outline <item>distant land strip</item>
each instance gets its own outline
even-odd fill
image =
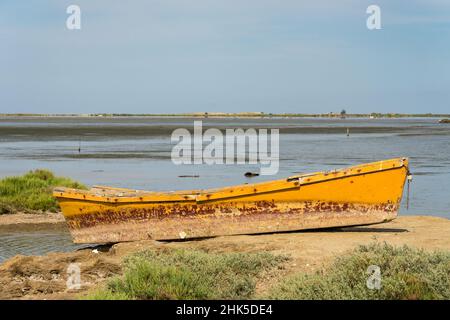
[[[437,114],[429,113],[419,114],[385,113],[346,114],[329,112],[331,113],[310,114],[306,113],[276,113],[254,112],[227,113],[221,112],[194,112],[192,113],[155,114],[135,113],[103,113],[81,114],[73,114],[69,113],[53,114],[27,113],[0,113],[0,117],[177,117],[220,118],[224,117],[241,118],[312,118],[393,118],[413,118],[418,117],[441,118],[450,118],[450,114]]]

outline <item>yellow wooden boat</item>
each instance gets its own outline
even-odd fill
[[[96,186],[89,190],[81,190],[57,187],[53,194],[58,200],[75,243],[100,243],[152,239],[162,240],[167,239],[193,238],[223,235],[248,234],[373,224],[389,221],[396,217],[401,202],[405,181],[408,174],[408,160],[404,158],[397,158],[326,172],[320,172],[294,176],[281,180],[214,189],[171,192],[155,192]]]

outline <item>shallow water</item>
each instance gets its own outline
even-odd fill
[[[40,255],[55,251],[62,252],[67,252],[86,247],[88,245],[79,245],[73,244],[72,240],[68,232],[51,230],[46,231],[27,232],[0,232],[0,263],[5,260],[18,254],[27,255]]]
[[[194,119],[168,118],[93,118],[0,118],[0,177],[22,174],[31,169],[46,168],[60,175],[69,176],[88,185],[105,185],[152,190],[173,190],[215,187],[287,177],[296,173],[328,170],[373,161],[404,156],[410,157],[410,168],[414,178],[410,194],[410,207],[407,211],[403,200],[400,215],[432,215],[450,218],[450,124],[438,124],[438,119],[427,118],[389,119],[327,119],[315,118],[283,119],[279,118],[247,119],[224,118],[220,119],[202,119],[204,128],[280,128],[280,169],[277,175],[247,178],[242,175],[247,171],[259,171],[259,167],[254,165],[190,165],[176,166],[170,161],[171,146],[170,135],[175,128],[186,128],[192,132]],[[46,242],[52,248],[53,235],[39,234],[37,238],[42,239],[38,246],[46,248]],[[22,245],[19,252],[42,253],[31,240],[29,250]],[[61,238],[61,242],[56,241],[53,249],[60,251],[65,240]],[[180,175],[198,175],[198,178],[179,178]],[[4,244],[0,234],[0,249],[5,251]],[[14,251],[15,244],[10,242],[8,250]],[[345,135],[348,127],[350,131],[350,136]]]

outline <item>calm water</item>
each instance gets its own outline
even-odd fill
[[[22,174],[31,169],[46,168],[60,175],[69,176],[88,185],[105,185],[154,190],[171,190],[214,187],[280,178],[303,172],[327,170],[378,160],[404,156],[409,157],[414,180],[411,186],[410,207],[407,211],[404,200],[400,215],[432,215],[450,218],[450,124],[437,124],[437,119],[267,119],[202,119],[204,128],[280,128],[280,169],[277,176],[249,178],[242,176],[247,171],[258,171],[260,167],[249,165],[215,165],[175,166],[170,159],[172,145],[170,139],[171,132],[177,128],[188,128],[191,132],[194,119],[163,118],[0,118],[0,177]],[[35,244],[45,247],[41,242],[28,241],[26,245],[7,240],[11,235],[0,235],[0,251],[14,253],[41,253]],[[23,237],[36,237],[47,243],[55,242],[55,237],[67,239],[67,235],[31,234]],[[179,175],[198,175],[198,178],[180,178]],[[348,127],[351,136],[345,135]],[[59,250],[60,246],[55,243],[54,248]]]
[[[50,230],[46,231],[41,230],[34,232],[22,232],[18,233],[8,232],[0,232],[0,239],[1,243],[0,248],[0,262],[19,254],[26,255],[39,255],[54,251],[63,252],[72,251],[81,248],[88,247],[88,245],[77,245],[73,243],[68,232]]]

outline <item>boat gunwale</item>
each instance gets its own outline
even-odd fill
[[[132,196],[120,196],[119,193],[109,195],[105,194],[103,195],[95,194],[92,189],[99,189],[95,187],[90,190],[83,190],[60,187],[55,188],[53,194],[58,199],[78,200],[101,203],[113,204],[146,203],[169,203],[192,202],[200,203],[262,194],[285,191],[307,185],[367,174],[373,174],[384,171],[405,168],[408,172],[408,159],[403,157],[352,166],[345,168],[293,176],[283,179],[262,182],[246,185],[239,185],[219,188],[200,190],[188,190],[169,192],[158,192],[144,191],[140,194],[136,190],[120,188],[115,189],[128,190],[136,194]],[[385,168],[382,164],[386,164]],[[350,172],[355,170],[358,172]]]

